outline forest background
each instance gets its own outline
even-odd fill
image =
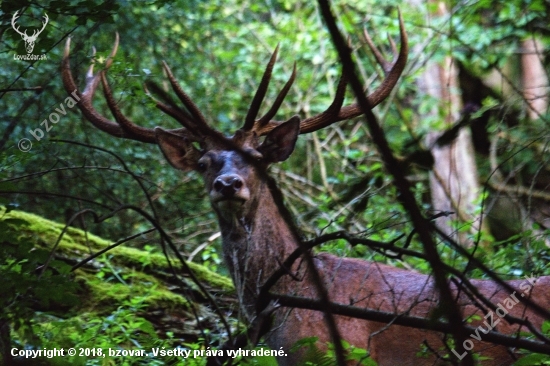
[[[15,249],[7,244],[0,251],[0,276],[5,277],[0,325],[9,329],[4,341],[32,347],[61,345],[65,342],[87,345],[92,336],[111,348],[147,343],[172,345],[183,339],[190,348],[204,347],[205,329],[213,343],[223,340],[225,332],[213,319],[208,326],[190,322],[188,333],[172,325],[162,328],[149,314],[151,292],[139,297],[127,295],[143,284],[133,281],[135,268],[151,268],[151,258],[162,258],[166,249],[154,225],[138,210],[116,209],[129,204],[148,214],[169,236],[178,252],[186,259],[224,277],[228,275],[222,260],[219,230],[198,174],[175,172],[155,146],[109,137],[84,120],[78,108],[67,107],[67,94],[61,84],[60,67],[66,38],[72,37],[71,63],[80,87],[92,58],[101,69],[118,31],[121,45],[108,77],[122,111],[140,126],[176,128],[177,124],[158,111],[142,86],[148,80],[168,88],[161,62],[165,60],[211,124],[228,135],[240,127],[271,51],[279,44],[280,53],[267,99],[272,101],[297,64],[297,79],[277,116],[281,120],[297,114],[304,118],[321,112],[331,103],[342,67],[316,4],[308,1],[73,1],[3,1],[0,5],[0,202],[3,214],[0,242],[26,244]],[[425,215],[436,220],[438,227],[503,279],[549,274],[550,182],[550,115],[548,110],[550,26],[550,2],[542,0],[412,1],[357,0],[332,3],[342,29],[349,37],[366,89],[374,89],[384,75],[364,41],[364,27],[387,58],[391,59],[390,37],[399,43],[398,8],[403,16],[410,46],[409,62],[396,90],[374,111]],[[285,197],[286,203],[306,237],[344,230],[380,242],[422,251],[395,187],[361,117],[301,137],[291,159],[270,168]],[[20,224],[28,228],[30,221],[9,212],[23,211],[79,228],[113,243],[146,252],[131,265],[111,253],[97,259],[93,285],[115,284],[129,289],[117,308],[101,308],[101,299],[91,299],[85,313],[68,318],[59,314],[73,308],[79,291],[65,274],[78,262],[69,251],[60,254],[55,272],[40,277],[28,271],[49,257],[63,224],[55,236],[37,240],[45,247],[30,253],[28,249],[38,245],[32,228],[22,240]],[[357,257],[431,273],[426,261],[335,239],[319,248],[339,255]],[[484,278],[488,274],[469,266],[469,260],[443,241],[437,246],[444,261],[471,277]],[[30,33],[41,28],[47,13],[48,20],[31,53],[46,59],[27,61],[17,58],[30,53],[12,24],[16,10],[19,16],[14,26]],[[215,285],[205,280],[226,296],[231,286],[222,279]],[[105,101],[98,95],[95,106],[109,116]],[[87,209],[110,218],[96,224]],[[61,337],[60,329],[71,329],[72,335]],[[132,313],[149,315],[132,320]],[[186,306],[175,300],[172,306]],[[235,305],[228,299],[227,310]]]

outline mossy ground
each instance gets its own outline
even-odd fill
[[[176,258],[170,258],[174,271],[162,253],[128,247],[128,243],[115,247],[71,272],[71,267],[113,243],[79,229],[68,227],[60,238],[65,226],[36,215],[0,207],[0,242],[4,249],[0,256],[5,256],[7,265],[0,268],[2,275],[13,279],[8,287],[7,311],[2,318],[7,319],[12,329],[12,343],[22,347],[30,347],[87,344],[87,340],[79,337],[93,338],[102,335],[115,347],[123,347],[134,344],[145,335],[151,340],[169,337],[178,338],[180,342],[194,341],[201,337],[205,329],[212,334],[221,331],[219,318],[196,285],[184,271]],[[227,313],[236,307],[231,280],[217,274],[198,264],[186,262],[191,271],[216,299],[220,307]],[[24,276],[29,283],[24,286],[17,286],[18,276]],[[48,263],[48,269],[44,271],[43,263]]]

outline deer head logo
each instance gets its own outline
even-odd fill
[[[12,26],[15,31],[22,36],[25,43],[25,47],[28,54],[32,52],[36,41],[38,36],[44,29],[47,24],[49,19],[46,13],[43,17],[44,19],[42,28],[39,30],[34,30],[32,35],[27,35],[27,29],[23,32],[20,31],[18,25],[16,28],[16,21],[18,17],[18,11],[16,11],[12,18]]]

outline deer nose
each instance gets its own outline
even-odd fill
[[[243,186],[243,181],[238,175],[230,174],[228,175],[223,175],[218,177],[214,182],[214,189],[221,194],[226,197],[231,197],[235,195]]]

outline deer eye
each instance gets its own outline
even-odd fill
[[[209,159],[205,157],[202,157],[202,158],[198,160],[196,168],[198,172],[203,172],[207,169],[208,165],[208,161]]]
[[[197,165],[197,170],[201,172],[204,172],[205,171],[207,166],[206,163],[202,162],[199,162]]]
[[[263,154],[256,150],[252,150],[248,152],[250,156],[254,161],[259,163],[260,162],[263,160]]]

